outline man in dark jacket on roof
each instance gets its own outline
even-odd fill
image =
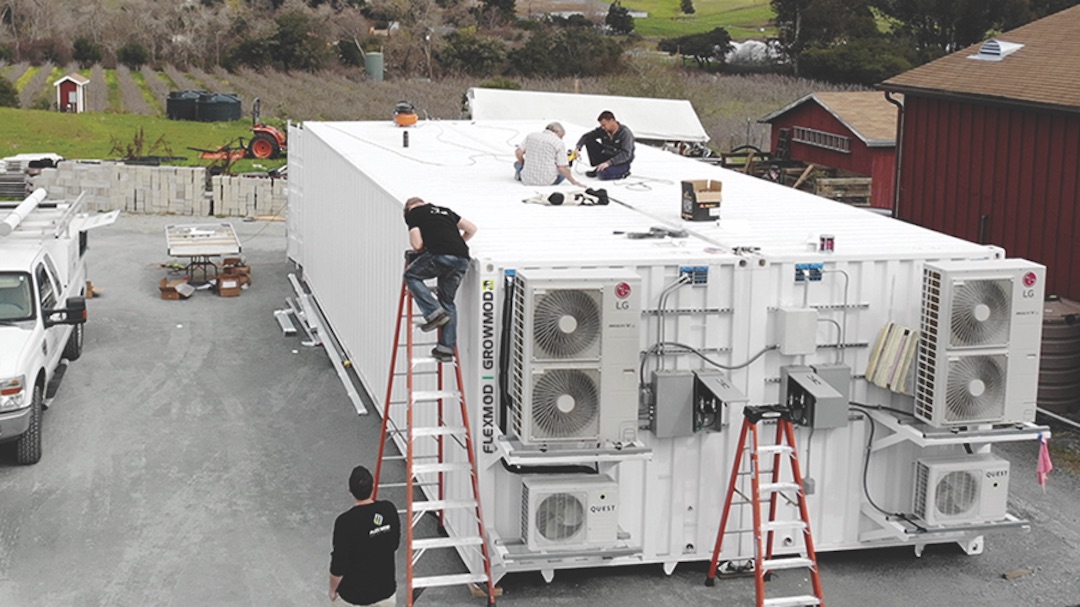
[[[607,180],[622,179],[630,174],[630,165],[634,158],[635,146],[634,136],[628,127],[619,123],[612,112],[605,110],[598,117],[599,127],[584,134],[578,141],[575,147],[579,153],[584,146],[588,153],[590,165],[595,169],[585,172],[587,176]]]
[[[469,249],[466,243],[477,231],[477,227],[448,208],[429,204],[417,196],[406,200],[405,219],[408,227],[411,248],[416,255],[406,268],[404,278],[426,321],[420,328],[426,332],[441,328],[438,342],[431,355],[441,362],[452,362],[456,346],[456,310],[454,301],[458,287],[468,268],[470,261]],[[437,298],[423,282],[437,277]]]

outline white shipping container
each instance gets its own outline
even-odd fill
[[[407,235],[401,209],[412,195],[449,207],[480,227],[470,246],[474,261],[457,295],[459,348],[474,436],[479,449],[481,491],[499,576],[507,572],[662,562],[669,572],[679,562],[708,560],[714,544],[742,418],[740,403],[723,409],[712,430],[687,430],[684,436],[658,438],[648,428],[650,411],[643,408],[638,441],[618,451],[608,448],[563,455],[554,447],[541,457],[501,433],[500,369],[509,275],[530,270],[633,272],[640,277],[641,313],[639,351],[644,356],[662,337],[668,344],[660,356],[647,356],[642,369],[647,383],[653,369],[681,371],[717,370],[687,347],[732,370],[723,373],[753,406],[779,403],[781,366],[843,363],[852,369],[851,401],[912,411],[912,397],[873,386],[863,377],[879,332],[889,321],[918,330],[925,262],[1004,259],[1003,250],[967,242],[768,182],[639,145],[630,178],[614,182],[589,181],[593,187],[606,188],[613,202],[606,206],[549,206],[522,202],[539,193],[574,191],[570,186],[526,187],[513,179],[513,146],[545,122],[424,122],[406,130],[387,122],[311,122],[290,126],[288,250],[362,382],[382,412]],[[796,430],[803,475],[814,481],[808,504],[818,551],[957,541],[970,553],[980,552],[987,526],[950,528],[911,536],[873,510],[866,493],[885,511],[908,512],[912,502],[915,462],[922,457],[963,454],[962,442],[986,449],[995,441],[1035,438],[1033,429],[950,437],[911,429],[881,411],[864,493],[863,472],[870,421],[854,413],[845,426]],[[557,555],[531,552],[522,537],[522,482],[512,465],[539,462],[590,467],[618,482],[619,545],[601,549],[568,547]],[[723,199],[718,222],[684,222],[680,218],[682,180],[721,180]],[[778,309],[816,309],[813,354],[783,355],[778,348]],[[749,532],[726,539],[722,559],[751,558],[753,551]],[[686,237],[630,238],[656,226],[687,231]],[[750,509],[736,506],[730,528],[750,529]],[[802,540],[780,535],[777,552],[794,551]],[[470,523],[448,513],[447,527],[453,535]],[[589,125],[567,125],[570,146]],[[469,492],[463,485],[448,488],[450,500]],[[832,237],[833,251],[818,251],[822,236]],[[694,284],[679,284],[683,272],[695,277]],[[1020,525],[1013,517],[1000,527]],[[463,554],[474,572],[478,564]]]

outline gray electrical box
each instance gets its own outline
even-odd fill
[[[650,429],[657,438],[667,438],[691,436],[694,434],[693,405],[694,374],[688,371],[654,371],[652,377],[655,404],[651,418]]]
[[[724,429],[728,423],[731,409],[735,405],[748,403],[749,399],[721,372],[716,370],[703,370],[694,372],[695,377],[694,386],[694,421],[695,429],[709,429],[718,431]]]
[[[812,370],[832,387],[848,402],[850,402],[851,396],[852,370],[850,366],[838,363],[826,363],[824,364],[815,364],[811,365]],[[846,406],[845,404],[845,416],[847,415]]]
[[[810,367],[787,366],[781,368],[781,404],[791,408],[797,423],[817,429],[846,427],[848,423],[848,410],[849,398],[841,393]],[[841,373],[840,370],[827,369],[826,372],[837,381]],[[850,369],[847,376],[850,383]]]

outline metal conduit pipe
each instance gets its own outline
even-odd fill
[[[5,236],[10,235],[27,216],[36,209],[41,202],[46,198],[47,194],[45,189],[39,188],[28,196],[0,222],[0,236]]]

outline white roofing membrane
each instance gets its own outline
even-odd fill
[[[606,110],[612,111],[618,121],[630,128],[637,139],[706,143],[709,138],[690,102],[685,100],[508,90],[469,88],[468,95],[471,115],[474,120],[541,120],[547,122],[555,120],[596,127],[599,113]]]
[[[577,178],[591,187],[607,189],[613,202],[608,206],[546,206],[521,202],[539,193],[581,191],[573,186],[530,187],[513,180],[513,147],[529,132],[542,129],[546,122],[423,121],[414,127],[400,128],[389,122],[306,122],[303,128],[324,140],[392,196],[403,202],[412,195],[450,208],[477,224],[480,230],[470,244],[474,257],[508,263],[548,266],[619,265],[635,261],[650,262],[708,260],[730,257],[732,247],[759,247],[762,255],[775,261],[811,262],[824,260],[990,258],[996,250],[739,173],[639,144],[630,177],[617,181],[601,181],[580,175],[587,167],[575,162]],[[690,222],[681,220],[681,180],[714,179],[724,183],[720,221]],[[660,225],[690,231],[690,238],[630,240],[625,232],[643,232]],[[835,237],[835,254],[816,252],[817,238],[824,233]],[[565,122],[568,142],[577,138],[587,128]],[[403,147],[403,135],[408,132],[409,146]]]

